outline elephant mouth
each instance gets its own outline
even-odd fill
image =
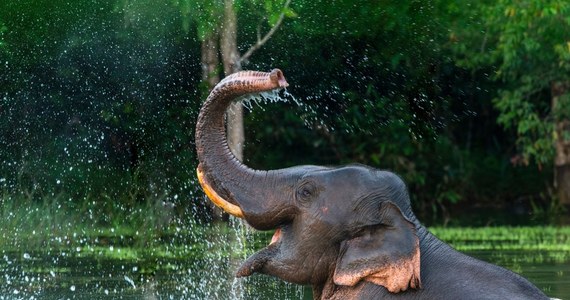
[[[282,227],[278,227],[275,231],[268,246],[262,249],[251,256],[240,266],[236,273],[236,277],[246,277],[251,275],[257,272],[264,273],[264,269],[267,263],[273,260],[278,255],[279,251],[282,241]]]
[[[272,237],[270,244],[271,245],[278,242],[280,240],[281,236],[281,228],[277,228]]]
[[[268,246],[249,257],[241,266],[236,273],[236,277],[247,277],[257,272],[261,272],[266,264],[268,262],[277,255],[282,238],[282,227],[277,227],[272,237]],[[197,168],[197,174],[198,180],[208,198],[216,205],[228,213],[239,218],[245,219],[243,212],[239,206],[226,200],[217,193],[208,182],[200,168]]]

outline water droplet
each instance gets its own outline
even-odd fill
[[[134,288],[136,288],[134,281],[132,279],[125,275],[124,277],[125,281],[126,281]]]

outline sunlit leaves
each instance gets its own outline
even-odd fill
[[[276,1],[272,0],[241,0],[236,2],[236,6],[239,11],[244,14],[246,13],[256,16],[260,24],[265,22],[270,28],[276,25],[282,14],[287,18],[294,18],[298,16],[294,9],[291,7],[291,3],[296,4],[294,0],[280,0]]]
[[[259,19],[267,22],[270,27],[275,26],[281,14],[288,18],[292,18],[297,17],[297,14],[291,6],[291,2],[295,3],[297,1],[285,0],[241,0],[237,2],[238,9],[242,12],[245,10],[249,10],[249,12],[257,15]]]
[[[224,15],[224,0],[173,0],[173,4],[178,7],[182,17],[182,26],[185,32],[189,32],[192,26],[196,26],[199,40],[203,40],[210,34],[216,31],[222,23]],[[282,13],[287,17],[295,17],[296,14],[292,8],[284,5],[286,0],[275,1],[257,0],[243,0],[234,2],[234,8],[242,14],[257,15],[260,21],[267,22],[270,26],[274,26]]]

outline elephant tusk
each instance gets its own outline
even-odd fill
[[[206,181],[201,170],[197,167],[197,174],[198,180],[206,195],[214,204],[233,216],[240,218],[244,218],[243,212],[240,207],[229,202],[217,194],[214,190]]]

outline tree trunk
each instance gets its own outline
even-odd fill
[[[567,115],[558,113],[558,107],[569,107],[566,105],[560,105],[561,98],[570,90],[570,82],[555,82],[551,84],[552,102],[552,106],[555,117],[555,148],[556,150],[554,164],[554,169],[555,173],[554,184],[556,190],[559,203],[566,206],[570,206],[570,121]]]
[[[214,30],[202,41],[201,50],[202,83],[203,82],[207,85],[207,94],[220,82],[220,76],[218,68],[219,66],[219,48],[218,44],[219,36],[218,32]],[[227,220],[228,217],[223,210],[216,206],[211,201],[206,201],[208,207],[211,212],[210,216],[214,222],[221,220]]]
[[[241,71],[240,56],[237,46],[237,19],[234,7],[234,0],[224,0],[224,18],[220,40],[221,52],[225,77],[236,72]],[[243,161],[243,145],[245,140],[244,136],[243,113],[243,105],[234,102],[230,107],[227,113],[227,133],[228,145],[238,160]]]
[[[209,35],[208,35],[201,45],[201,55],[202,77],[202,81],[206,83],[208,88],[208,94],[220,80],[219,73],[217,69],[219,64],[218,51],[218,36],[217,32],[213,32]]]

